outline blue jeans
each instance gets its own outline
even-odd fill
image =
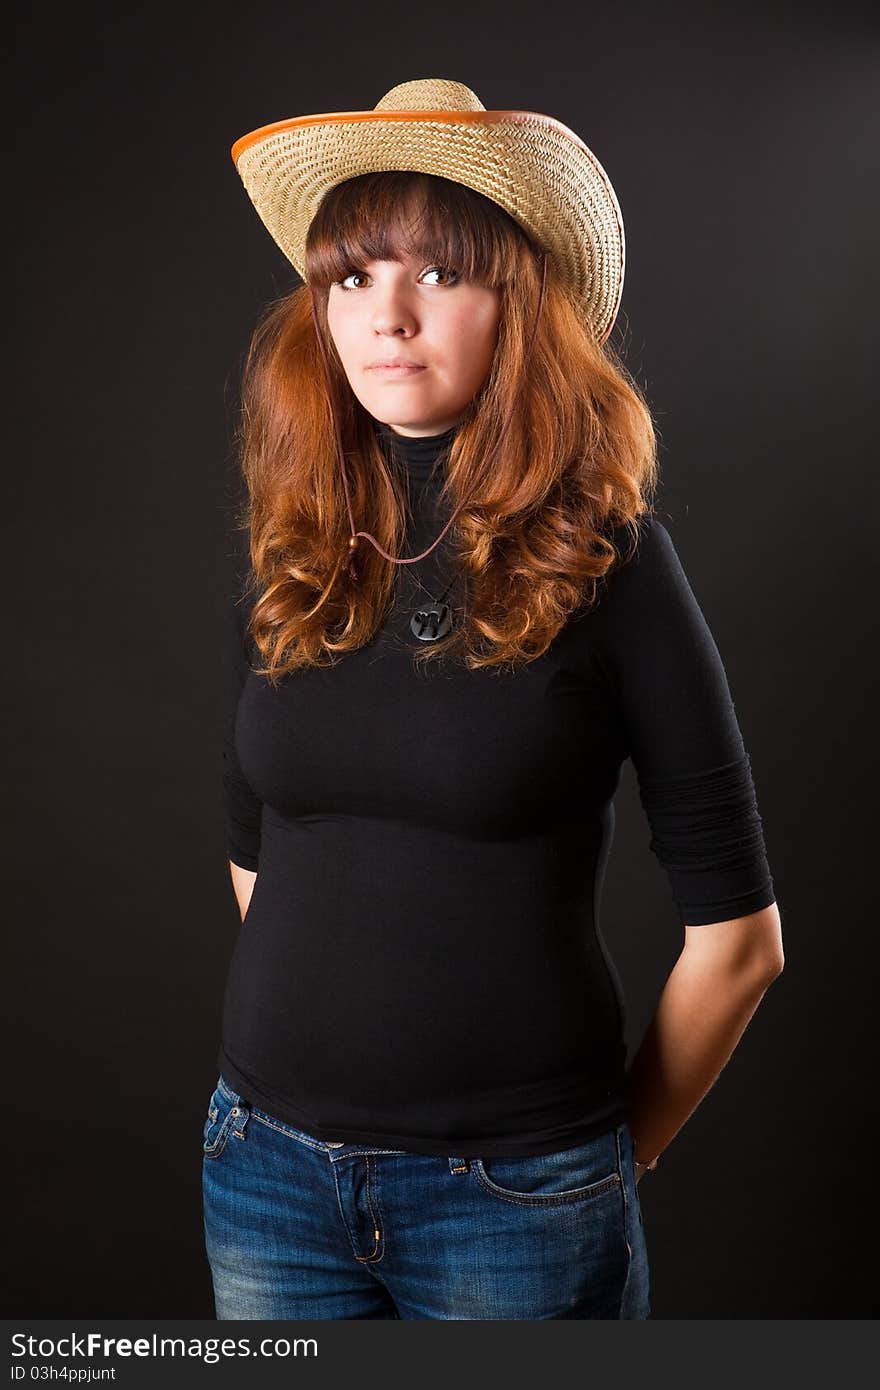
[[[638,1319],[650,1317],[647,1251],[634,1177],[632,1136],[626,1123],[571,1149],[539,1156],[470,1159],[321,1141],[241,1099],[221,1076],[210,1100],[204,1128],[203,1163],[204,1230],[218,1319]]]

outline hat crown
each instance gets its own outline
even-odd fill
[[[394,87],[381,98],[374,109],[378,111],[429,110],[460,111],[482,111],[487,110],[472,90],[463,83],[437,78],[410,80]]]

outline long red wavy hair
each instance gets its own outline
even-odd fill
[[[257,326],[244,365],[239,445],[247,499],[238,521],[249,537],[253,602],[248,626],[271,682],[301,667],[331,664],[372,639],[387,615],[399,568],[362,539],[357,549],[357,582],[349,574],[349,523],[331,410],[340,424],[354,516],[393,555],[404,556],[407,503],[404,481],[385,457],[368,414],[350,388],[326,325],[329,287],[369,261],[411,254],[501,291],[501,312],[497,347],[489,375],[459,424],[446,466],[441,501],[451,509],[466,501],[445,539],[448,560],[464,576],[465,612],[446,639],[413,647],[415,661],[453,654],[470,668],[513,667],[542,655],[571,615],[595,603],[601,582],[620,555],[606,532],[623,525],[638,544],[638,517],[649,510],[658,472],[656,436],[646,399],[612,347],[595,342],[549,263],[539,324],[522,374],[540,293],[540,260],[526,232],[496,204],[462,185],[436,176],[405,171],[369,174],[344,182],[327,193],[310,227],[306,249],[306,282],[270,305]],[[316,336],[315,311],[329,351],[330,389]],[[512,416],[502,450],[489,458],[508,414]]]

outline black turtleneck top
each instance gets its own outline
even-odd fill
[[[251,669],[258,657],[247,632],[247,575],[229,601],[224,769],[229,858],[258,875],[228,971],[218,1063],[242,1098],[319,1139],[466,1157],[540,1154],[573,1146],[618,1125],[628,1114],[623,998],[598,922],[602,882],[613,833],[613,800],[625,759],[633,761],[655,853],[665,869],[683,924],[699,925],[748,915],[775,901],[751,774],[721,658],[665,526],[652,517],[640,522],[640,545],[610,574],[597,607],[571,618],[545,654],[512,673],[472,672],[446,661],[416,669],[411,613],[453,579],[445,539],[424,561],[399,567],[398,593],[388,620],[372,642],[330,667],[292,673],[274,690]],[[419,554],[437,536],[449,514],[437,505],[445,451],[455,432],[412,440],[376,426],[387,455],[406,471],[413,511],[405,555]]]

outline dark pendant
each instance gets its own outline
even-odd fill
[[[413,633],[420,641],[429,642],[437,641],[448,634],[452,627],[452,611],[449,605],[444,603],[440,604],[434,603],[418,610],[413,614],[410,626]]]

